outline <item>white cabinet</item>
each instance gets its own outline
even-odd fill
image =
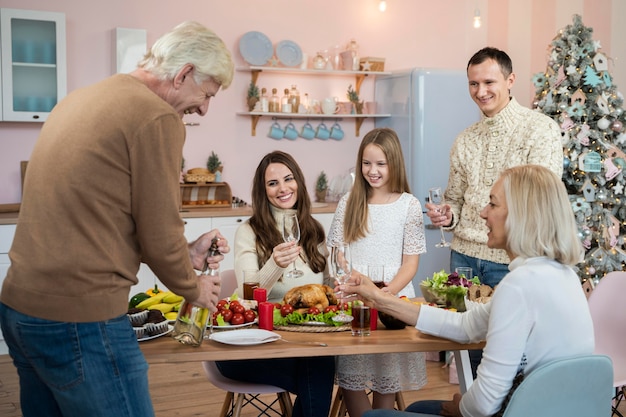
[[[2,99],[0,105],[0,121],[21,121],[42,122],[46,120],[50,111],[67,93],[65,15],[61,13],[1,8],[0,13],[0,58]]]
[[[220,265],[220,270],[234,269],[234,239],[237,228],[247,220],[250,216],[230,216],[226,217],[184,218],[185,224],[185,237],[190,242],[194,241],[201,235],[213,229],[218,229],[227,240],[231,249],[229,253],[224,255],[224,259]],[[147,265],[142,263],[139,271],[137,275],[139,282],[135,287],[136,291],[131,291],[131,296],[137,292],[144,291],[151,288],[156,284],[162,289],[166,289],[166,286],[159,281]]]
[[[247,220],[250,216],[238,216],[236,217],[214,217],[212,225],[214,229],[218,229],[228,242],[231,250],[229,253],[224,255],[224,259],[220,266],[220,270],[234,269],[234,244],[236,229]]]

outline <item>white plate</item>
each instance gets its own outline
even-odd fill
[[[252,65],[265,65],[269,59],[273,57],[273,47],[271,41],[265,34],[255,31],[251,31],[244,34],[241,38],[239,44],[239,49],[241,54],[245,61]]]
[[[172,325],[168,324],[168,326],[167,330],[162,333],[155,335],[149,336],[145,336],[136,340],[138,340],[138,342],[141,342],[149,340],[160,337],[164,335],[166,335],[173,331],[174,327]]]
[[[280,335],[274,332],[262,329],[245,329],[231,332],[220,332],[211,334],[209,338],[217,342],[233,345],[255,345],[272,342],[281,339]]]
[[[299,46],[294,42],[289,40],[285,40],[280,42],[276,46],[276,53],[277,57],[282,64],[286,66],[292,67],[300,65],[302,61],[302,52]]]
[[[246,327],[250,327],[252,325],[257,323],[258,322],[258,318],[251,322],[238,325],[234,325],[216,326],[212,326],[213,330],[226,330],[237,329]]]

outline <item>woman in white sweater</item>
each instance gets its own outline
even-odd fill
[[[370,305],[395,316],[414,326],[422,332],[462,342],[474,342],[486,340],[483,359],[478,368],[477,379],[463,396],[456,394],[452,401],[428,401],[411,404],[406,411],[375,410],[365,413],[366,417],[424,416],[483,417],[495,415],[506,406],[506,399],[517,375],[527,375],[542,365],[557,359],[592,354],[594,347],[593,325],[584,293],[574,267],[582,258],[582,247],[577,236],[577,227],[564,185],[557,176],[546,168],[535,165],[526,165],[505,170],[492,189],[489,204],[480,212],[488,229],[488,247],[505,249],[510,259],[510,271],[499,284],[490,302],[460,313],[403,302],[377,289],[367,278],[355,277],[348,291],[356,293]]]
[[[280,151],[274,151],[264,156],[257,168],[253,182],[252,196],[253,216],[237,230],[235,238],[235,267],[240,290],[242,286],[243,270],[257,270],[260,286],[267,289],[269,300],[280,301],[287,290],[300,285],[311,283],[328,283],[327,251],[323,226],[311,216],[311,205],[302,171],[291,155]],[[335,367],[334,356],[228,361],[217,362],[217,367],[224,376],[237,380],[278,386],[296,395],[292,417],[312,417],[327,416],[329,412],[334,381]],[[299,242],[284,242],[280,229],[284,213],[297,213],[302,236]],[[298,278],[289,278],[284,273],[293,268],[294,263],[305,274]]]

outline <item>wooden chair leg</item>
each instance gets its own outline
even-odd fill
[[[402,393],[400,390],[399,392],[397,392],[395,396],[395,400],[397,407],[398,410],[402,411],[406,408]]]
[[[245,396],[246,395],[242,393],[238,393],[237,396],[233,412],[233,417],[240,417],[242,408],[243,406],[243,401]]]
[[[282,392],[277,394],[278,396],[280,408],[282,413],[283,417],[291,417],[293,412],[293,407],[290,394],[289,392]]]
[[[233,403],[234,397],[234,393],[232,392],[226,392],[225,398],[223,404],[220,414],[220,417],[226,417],[228,414],[231,408],[231,404]]]
[[[329,417],[340,417],[340,411],[342,407],[345,407],[343,403],[343,395],[341,387],[337,387],[337,388],[334,399],[333,400]]]

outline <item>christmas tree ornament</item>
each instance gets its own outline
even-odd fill
[[[597,72],[606,71],[608,71],[608,65],[606,56],[602,53],[596,53],[593,59],[593,61],[595,68]]]
[[[616,120],[612,122],[611,126],[611,130],[612,130],[615,132],[621,132],[623,129],[623,124],[620,120]]]
[[[606,130],[610,125],[610,121],[606,118],[604,118],[604,117],[597,121],[597,127],[602,130]]]

